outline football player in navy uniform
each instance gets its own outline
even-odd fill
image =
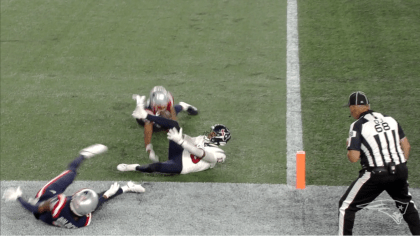
[[[120,171],[137,171],[149,173],[155,172],[171,174],[186,174],[201,171],[215,167],[216,163],[221,163],[225,161],[226,156],[223,150],[219,146],[223,146],[230,140],[231,136],[229,129],[225,126],[220,124],[214,125],[208,135],[201,135],[196,137],[192,137],[182,134],[182,128],[179,127],[178,122],[173,120],[162,117],[152,115],[146,112],[143,105],[145,97],[137,96],[137,106],[132,116],[137,119],[145,119],[145,118],[158,124],[162,127],[169,130],[168,134],[169,144],[169,148],[168,161],[162,162],[158,162],[142,166],[138,164],[121,164],[116,167]]]
[[[198,115],[198,109],[191,105],[184,102],[174,105],[174,99],[171,93],[162,86],[155,86],[151,91],[148,99],[145,105],[145,109],[148,114],[160,116],[174,120],[176,120],[177,114],[182,111],[186,111],[190,115]],[[163,130],[161,126],[152,121],[145,119],[137,119],[136,120],[139,125],[144,126],[144,140],[146,151],[149,155],[149,159],[154,162],[158,162],[159,160],[153,149],[153,146],[151,142],[153,132],[158,132]],[[135,94],[132,98],[136,100],[137,95]]]
[[[101,144],[96,144],[82,150],[79,157],[75,158],[67,167],[69,168],[43,186],[38,192],[35,198],[27,201],[22,198],[22,192],[20,188],[10,188],[5,191],[3,198],[7,201],[14,201],[18,200],[24,208],[33,213],[36,218],[50,225],[68,228],[79,228],[87,226],[91,223],[92,213],[105,202],[112,198],[125,192],[135,192],[140,193],[146,191],[140,184],[136,184],[130,181],[126,185],[121,187],[116,181],[108,190],[98,194],[94,190],[88,189],[82,189],[78,191],[71,196],[65,196],[63,193],[66,189],[74,180],[77,174],[77,170],[79,166],[84,160],[107,151],[107,147]]]

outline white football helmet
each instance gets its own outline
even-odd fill
[[[155,86],[155,88],[154,86],[150,92],[150,96],[149,97],[151,98],[153,94],[153,93],[158,92],[162,92],[166,94],[168,93],[166,89],[162,86]]]
[[[160,91],[156,91],[158,92],[154,92],[150,98],[150,104],[152,109],[154,113],[158,113],[164,110],[166,110],[169,102],[169,98],[167,94],[167,93]]]
[[[94,211],[96,208],[98,204],[99,200],[97,193],[93,190],[89,189],[82,189],[75,193],[72,197],[70,204],[70,208],[72,212],[78,216],[83,216],[88,214]]]

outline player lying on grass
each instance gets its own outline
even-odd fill
[[[116,181],[108,190],[98,194],[94,190],[88,189],[82,189],[71,196],[65,196],[63,193],[66,189],[74,180],[77,174],[77,170],[79,166],[84,160],[107,151],[107,147],[101,144],[96,144],[82,150],[79,157],[75,158],[68,166],[68,169],[47,183],[44,187],[40,189],[35,198],[27,201],[22,198],[22,192],[20,188],[10,188],[5,191],[3,198],[7,201],[19,201],[23,207],[33,213],[36,218],[48,224],[68,228],[78,228],[88,226],[91,221],[92,213],[105,202],[114,197],[126,192],[135,192],[140,193],[146,190],[139,184],[135,184],[130,181],[127,185],[120,187]]]
[[[182,128],[180,128],[177,121],[172,120],[161,117],[148,114],[143,107],[145,97],[137,96],[138,105],[132,115],[137,119],[143,119],[145,118],[158,124],[164,128],[169,130],[168,134],[169,146],[168,161],[154,163],[142,166],[138,164],[121,164],[116,167],[120,171],[139,171],[149,173],[155,172],[173,174],[185,174],[202,171],[214,167],[218,163],[225,161],[226,156],[223,150],[219,148],[219,145],[224,146],[231,138],[230,132],[226,126],[220,124],[213,126],[209,134],[195,137],[191,137],[187,135],[182,135]]]
[[[150,114],[160,116],[174,120],[176,120],[177,114],[182,111],[186,111],[190,115],[198,115],[198,110],[193,106],[184,102],[174,105],[174,99],[171,93],[162,86],[156,86],[150,91],[150,95],[145,105],[145,110]],[[144,141],[146,150],[149,154],[149,159],[154,162],[158,162],[159,160],[158,156],[154,152],[152,143],[151,142],[153,132],[158,132],[162,130],[162,126],[161,128],[160,125],[146,119],[136,119],[137,123],[142,126],[144,126]],[[137,100],[136,99],[137,95],[133,95],[133,99]]]

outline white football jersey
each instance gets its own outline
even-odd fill
[[[223,163],[226,158],[224,151],[217,146],[208,146],[208,139],[203,135],[192,138],[186,135],[185,134],[185,139],[192,143],[197,147],[203,149],[207,155],[202,159],[198,158],[184,149],[182,156],[182,169],[181,174],[186,174],[194,172],[197,172],[209,169],[214,167],[218,162]],[[206,158],[206,156],[212,156],[216,157],[213,159]]]

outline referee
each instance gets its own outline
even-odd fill
[[[362,209],[362,204],[366,205],[371,202],[385,190],[394,200],[396,204],[413,235],[420,235],[420,223],[419,214],[410,194],[408,190],[408,171],[406,165],[410,150],[410,145],[399,123],[393,118],[371,110],[368,99],[364,93],[359,91],[351,94],[347,106],[349,107],[351,115],[356,121],[351,124],[350,128],[349,137],[347,140],[347,156],[351,163],[357,162],[360,158],[362,168],[359,173],[359,177],[351,184],[339,201],[339,235],[351,235],[353,227],[356,212]]]

